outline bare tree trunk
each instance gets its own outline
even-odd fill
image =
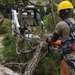
[[[35,69],[39,62],[41,53],[41,50],[44,44],[44,43],[41,42],[37,49],[36,50],[32,59],[28,64],[23,75],[32,75],[33,74]]]
[[[22,16],[21,18],[22,14],[22,7],[21,7],[19,8],[18,9],[18,19],[21,26],[22,26]]]
[[[56,23],[54,13],[52,2],[52,0],[50,0],[50,4],[52,17],[53,23],[53,28],[55,28]]]

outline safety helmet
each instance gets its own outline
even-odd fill
[[[58,12],[60,12],[60,10],[67,9],[73,9],[73,4],[72,6],[71,2],[67,1],[62,1],[58,6]]]

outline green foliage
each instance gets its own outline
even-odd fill
[[[11,60],[14,61],[12,59],[16,58],[15,45],[14,41],[14,37],[12,36],[8,37],[10,36],[8,35],[3,39],[2,43],[4,47],[2,51],[3,59],[4,59],[8,58],[9,60],[7,61]]]
[[[46,14],[44,8],[42,7],[41,6],[40,11],[41,19],[43,19],[43,18]]]
[[[3,21],[0,25],[0,34],[4,34],[10,32],[11,24],[11,20],[5,19],[5,17]]]
[[[33,56],[34,51],[33,53],[32,51],[32,53],[27,55],[22,53],[21,54],[17,54],[16,51],[16,46],[18,38],[16,35],[13,36],[9,34],[3,39],[2,43],[3,41],[3,45],[4,47],[1,53],[2,55],[2,60],[8,59],[7,60],[8,64],[9,62],[24,63],[30,60]],[[54,54],[46,55],[42,60],[42,56],[45,54],[43,52],[41,58],[41,59],[35,71],[34,75],[59,75],[59,70],[60,60],[57,60],[58,54]],[[50,11],[50,7],[48,7],[47,12],[48,12],[46,16],[44,9],[44,8],[41,7],[40,9],[40,13],[45,25],[46,30],[47,28],[47,33],[52,32],[53,32],[52,26],[53,28],[52,16]],[[11,32],[9,28],[11,28],[11,21],[6,19],[4,19],[4,21],[0,26],[0,34],[4,34],[10,32]],[[24,51],[26,47],[28,50],[30,49],[28,45],[27,43],[26,45],[26,40],[22,40],[18,42],[18,45],[21,50],[20,51],[23,49]],[[56,23],[61,19],[59,18],[57,13],[55,12],[55,15]],[[13,5],[14,0],[11,0],[7,1],[11,4],[12,4],[12,5],[11,8]],[[41,4],[43,1],[44,0],[38,0],[38,4]],[[55,4],[53,5],[55,9],[54,10],[56,11],[56,7]],[[17,69],[19,68],[17,68],[15,69],[14,66],[11,68],[15,70]],[[2,3],[2,1],[0,5],[4,5]],[[9,8],[10,6],[11,5],[8,6]],[[2,8],[4,9],[3,6]],[[22,48],[25,47],[24,49]],[[40,29],[39,27],[38,29]],[[32,44],[31,42],[30,44]]]
[[[16,43],[18,42],[16,42],[18,38],[16,35],[12,36],[13,35],[8,35],[3,39],[2,43],[3,42],[4,47],[1,53],[2,55],[2,60],[8,59],[7,60],[6,62],[9,63],[13,62],[16,63],[23,63],[27,62],[32,59],[33,55],[34,52],[31,53],[26,55],[27,54],[20,53],[22,54],[17,54],[16,51]],[[56,53],[48,54],[44,56],[44,54],[46,53],[42,52],[40,61],[35,71],[34,75],[59,75],[59,70],[60,60],[57,59],[59,55],[60,54]],[[27,41],[21,40],[19,43],[19,47],[22,51],[22,48],[27,46],[29,45],[23,44]],[[17,71],[18,73],[20,69],[19,70],[19,66],[13,65],[11,67],[9,67],[13,70]],[[34,43],[33,45],[35,45]],[[47,51],[47,48],[46,49]]]
[[[31,52],[31,54],[26,56],[25,54],[19,54],[19,56],[16,52],[16,45],[18,37],[15,35],[6,35],[3,40],[2,43],[4,47],[2,53],[4,59],[7,58],[8,58],[8,61],[11,62],[11,61],[14,62],[16,61],[17,63],[19,58],[21,61],[19,62],[23,62],[22,63],[27,61],[31,59],[32,57],[33,52],[32,54]],[[24,45],[24,41],[20,41],[19,44],[19,48],[22,50],[25,44]],[[26,46],[27,46],[27,45],[26,44]],[[21,59],[21,57],[22,57],[22,58]]]
[[[45,16],[43,21],[45,25],[45,27],[49,33],[50,27],[50,23],[51,25],[52,19],[51,14],[49,14]]]
[[[40,61],[36,69],[34,74],[37,75],[60,75],[59,72],[60,72],[59,68],[60,64],[60,60],[57,59],[59,55],[58,53],[54,53],[52,54],[48,54],[42,59]],[[58,63],[58,64],[57,65],[57,63]]]
[[[72,3],[75,8],[75,0],[72,0]]]
[[[37,0],[37,2],[35,3],[41,4],[42,2],[42,0]]]
[[[48,15],[51,11],[51,10],[50,6],[47,6],[46,15]]]
[[[0,0],[0,13],[2,13],[3,14],[5,18],[9,18],[9,14],[11,14],[11,9],[14,8],[15,10],[15,3],[14,5],[15,1],[16,0]]]
[[[43,17],[44,17],[46,13],[45,12],[44,7],[40,7],[40,11],[41,19],[43,19]],[[43,2],[43,0],[37,0],[36,4],[37,3],[38,4],[42,4]]]
[[[27,55],[23,53],[19,54],[18,55],[16,49],[17,39],[18,39],[16,35],[6,35],[2,41],[2,43],[4,47],[0,53],[1,56],[0,57],[1,57],[0,62],[1,64],[4,60],[5,62],[5,64],[4,65],[10,68],[14,71],[19,73],[23,71],[24,66],[14,65],[15,64],[10,65],[6,65],[6,63],[25,63],[29,61],[29,59],[30,61],[33,55],[33,51],[31,54],[27,54]],[[24,41],[21,41],[19,45],[19,48],[22,48],[22,49],[18,51],[22,51],[23,48],[21,47],[24,47],[25,46]],[[26,46],[27,46],[27,45],[26,44]]]
[[[40,13],[42,20],[45,15],[46,14],[44,8],[42,6],[40,9]]]
[[[54,12],[58,11],[57,10],[58,4],[54,2],[51,4],[53,4]]]
[[[57,10],[57,3],[56,3],[53,1],[52,3],[54,12],[58,11]],[[51,7],[49,6],[47,6],[47,9],[46,14],[49,15],[47,14],[51,13]]]
[[[43,21],[45,25],[45,29],[47,29],[47,33],[52,32],[53,32],[53,22],[51,13],[45,16],[44,17]],[[54,13],[56,23],[56,25],[58,21],[59,22],[61,20],[60,17],[59,17],[57,12],[55,12],[55,15]]]

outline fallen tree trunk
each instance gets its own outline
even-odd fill
[[[32,75],[33,74],[35,69],[39,62],[41,53],[41,50],[44,45],[44,41],[43,43],[42,41],[36,50],[33,56],[33,57],[28,64],[23,75]]]

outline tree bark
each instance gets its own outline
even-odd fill
[[[50,4],[52,17],[53,23],[53,27],[54,29],[56,24],[55,17],[53,8],[52,1],[52,0],[50,0]]]
[[[34,54],[32,59],[28,64],[23,75],[32,75],[33,74],[35,69],[39,62],[41,53],[41,50],[44,44],[42,41],[36,50]]]
[[[29,0],[28,1],[29,3],[35,6],[41,7],[45,7],[49,6],[49,2],[48,4],[38,4],[34,3]]]

